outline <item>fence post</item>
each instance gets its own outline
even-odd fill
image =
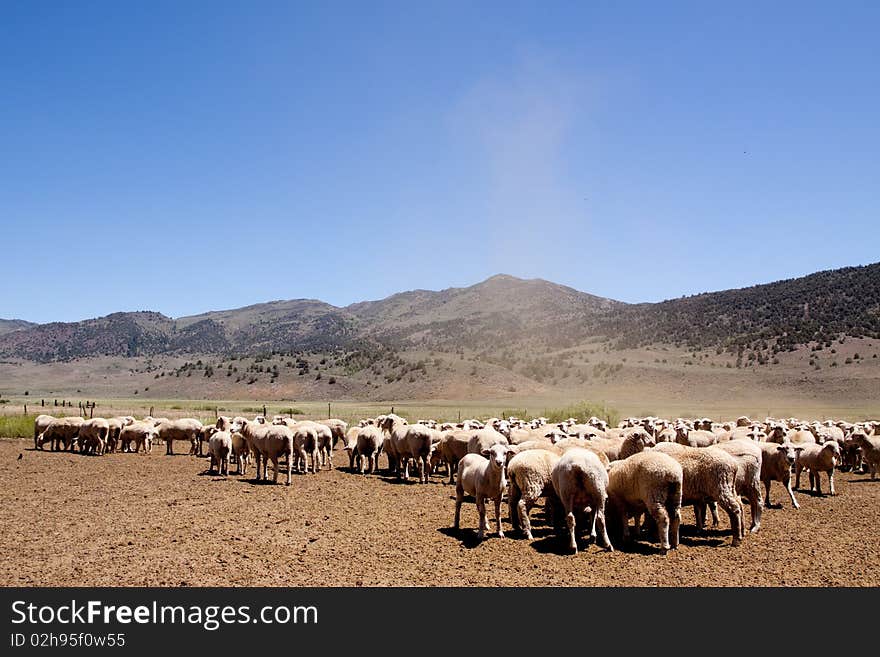
[[[219,417],[218,407],[215,407],[214,412],[215,410],[215,419],[218,419]]]
[[[44,407],[45,405],[45,400],[41,399],[41,407]]]
[[[28,405],[24,404],[24,415],[27,415],[27,406]]]
[[[265,404],[264,404],[262,408],[263,408],[263,417],[265,418],[267,415],[267,410]]]
[[[152,416],[154,415],[154,408],[155,407],[151,406],[149,415]]]
[[[94,402],[91,406],[91,408],[89,414],[90,419],[94,418],[93,417],[94,409],[95,407]]]
[[[328,402],[328,419],[332,418],[331,417],[331,404],[332,403]]]

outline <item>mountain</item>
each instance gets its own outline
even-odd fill
[[[501,364],[522,357],[572,348],[599,340],[619,349],[658,344],[679,344],[694,348],[718,347],[733,352],[747,348],[777,352],[813,341],[829,341],[840,335],[880,339],[880,268],[879,264],[820,272],[809,276],[740,289],[703,294],[651,304],[626,304],[539,279],[525,280],[500,274],[472,286],[439,291],[415,290],[341,308],[313,299],[279,301],[173,319],[156,312],[122,312],[80,322],[32,325],[14,320],[0,321],[0,356],[40,362],[67,361],[75,358],[180,355],[252,356],[276,352],[396,354],[411,351],[469,352],[481,360]]]
[[[605,317],[598,328],[599,332],[612,338],[617,347],[632,347],[660,343],[678,343],[696,348],[716,346],[747,347],[773,342],[779,351],[811,342],[829,342],[841,335],[880,339],[880,262],[869,265],[818,272],[807,276],[739,289],[701,294],[654,304],[636,304],[618,308],[618,312]]]
[[[10,332],[28,328],[36,326],[36,324],[22,320],[14,319],[0,319],[0,335]]]

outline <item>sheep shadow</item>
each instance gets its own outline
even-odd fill
[[[464,528],[456,529],[452,527],[444,527],[437,529],[441,534],[459,540],[461,546],[467,549],[472,549],[476,548],[484,542],[491,539],[498,538],[496,533],[487,531],[483,541],[479,540],[478,535],[478,530],[471,528]]]
[[[880,483],[880,478],[872,479],[869,474],[865,474],[864,478],[847,480],[847,483],[853,483],[857,484],[866,483]]]

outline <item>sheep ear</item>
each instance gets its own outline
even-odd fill
[[[481,451],[481,455],[487,458],[489,457],[491,452],[490,451],[489,449],[485,449]]]

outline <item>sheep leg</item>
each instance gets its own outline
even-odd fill
[[[668,534],[671,549],[677,549],[679,542],[679,534],[681,519],[681,511],[680,504],[670,505],[672,507],[667,509],[667,513],[670,519]]]
[[[500,496],[494,500],[496,525],[499,538],[504,538],[504,535],[501,524],[501,496]]]
[[[833,475],[834,471],[833,468],[828,471],[828,477],[830,493],[831,496],[835,496],[834,481]],[[817,483],[819,478],[819,473],[817,473]]]
[[[449,478],[448,483],[451,484],[455,483],[454,477],[454,473],[457,468],[457,461],[454,463],[449,463],[448,466],[449,474]]]
[[[718,526],[719,520],[717,510],[717,503],[713,500],[708,501],[708,506],[712,516],[713,522],[713,528]],[[705,510],[704,512],[704,519],[705,517]]]
[[[735,496],[727,496],[725,495],[718,500],[718,504],[723,508],[728,515],[730,521],[733,539],[732,544],[734,547],[740,545],[742,533],[742,513],[741,504]]]
[[[460,526],[460,514],[462,502],[464,497],[464,493],[461,485],[457,485],[456,490],[456,501],[455,508],[454,525],[454,529],[458,530]]]
[[[511,521],[514,522],[514,518],[517,518],[519,526],[522,528],[528,540],[533,540],[533,535],[531,529],[529,517],[529,510],[528,505],[524,499],[520,498],[516,505],[517,513],[511,513]]]
[[[576,533],[576,523],[573,511],[568,511],[566,515],[566,523],[568,531],[569,541],[569,549],[570,549],[577,553]]]
[[[276,455],[271,457],[273,468],[273,483],[277,485],[277,480],[280,467],[279,468],[278,458]]]
[[[650,506],[648,510],[655,522],[657,527],[658,539],[660,543],[660,548],[661,554],[665,555],[670,548],[669,535],[670,523],[670,519],[666,509],[662,504],[656,503]]]
[[[293,461],[292,454],[287,454],[287,464],[286,483],[287,487],[291,485],[292,477],[293,465]]]
[[[518,488],[511,479],[508,483],[508,493],[507,498],[509,519],[513,529],[520,529],[522,526],[518,511],[522,497]]]
[[[595,515],[595,523],[598,528],[599,533],[598,533],[597,537],[601,537],[601,545],[608,551],[613,551],[613,547],[607,532],[605,517],[604,505],[597,508]]]
[[[796,464],[796,471],[795,488],[799,490],[800,490],[800,478],[803,468],[800,464]]]
[[[487,524],[485,500],[480,495],[476,495],[476,504],[479,516],[478,540],[483,541]]]
[[[763,509],[763,505],[760,494],[760,489],[754,488],[749,491],[748,497],[751,515],[751,521],[750,532],[754,533],[758,532],[760,528]]]

